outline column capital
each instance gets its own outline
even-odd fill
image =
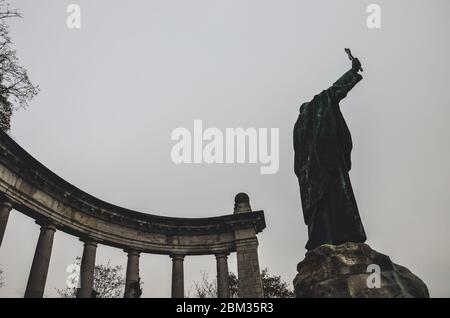
[[[41,226],[41,231],[45,230],[49,230],[55,232],[56,232],[56,227],[51,221],[43,220],[37,220],[34,222],[40,226]]]
[[[169,255],[172,260],[174,261],[179,260],[184,261],[185,255],[186,254],[177,253],[173,253]]]
[[[135,256],[140,257],[141,251],[135,249],[127,248],[128,249],[124,249],[124,252],[128,254],[128,256]]]
[[[9,200],[5,198],[2,198],[0,204],[1,208],[5,208],[11,210],[12,210],[13,206],[12,202]]]
[[[91,238],[87,237],[80,237],[79,240],[84,243],[85,246],[88,246],[97,247],[98,242],[95,240]]]
[[[227,251],[225,252],[218,252],[214,253],[214,254],[217,260],[218,259],[223,258],[227,259],[230,254],[231,253]]]

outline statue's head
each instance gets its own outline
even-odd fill
[[[302,114],[306,109],[309,103],[310,102],[307,102],[303,103],[300,107],[299,112],[300,110],[300,114]]]

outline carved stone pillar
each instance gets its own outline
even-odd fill
[[[218,253],[217,255],[216,253],[217,271],[217,293],[218,298],[230,298],[229,277],[228,264],[227,260],[228,256],[228,253]]]
[[[260,298],[264,297],[262,282],[260,272],[259,262],[257,249],[258,245],[255,229],[253,228],[244,228],[235,230],[235,242],[237,258],[237,263],[239,287],[239,298]],[[234,213],[252,213],[248,195],[244,193],[241,193],[236,196]]]
[[[95,262],[96,256],[96,250],[97,246],[96,242],[89,240],[85,240],[80,270],[80,288],[77,294],[77,298],[92,298],[93,293],[94,279]]]
[[[39,237],[34,256],[31,268],[25,293],[25,298],[42,298],[44,294],[45,287],[51,255],[54,235],[56,230],[55,226],[50,224],[46,224],[41,226],[40,234]]]
[[[140,287],[139,268],[139,264],[140,252],[133,250],[129,250],[125,252],[129,253],[128,254],[126,277],[125,289],[124,298],[136,298],[141,295],[138,295]]]
[[[172,269],[172,290],[171,294],[172,298],[184,298],[184,271],[183,267],[184,259],[184,255],[176,254],[170,256],[172,259],[173,264]]]
[[[0,246],[1,246],[4,235],[7,225],[10,213],[12,209],[12,205],[9,201],[5,200],[3,200],[0,204]]]

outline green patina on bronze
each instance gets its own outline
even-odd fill
[[[310,250],[324,244],[338,245],[347,242],[361,243],[366,241],[366,235],[361,220],[349,176],[349,172],[351,168],[351,158],[352,142],[351,135],[340,109],[339,103],[362,78],[358,71],[362,69],[358,59],[354,59],[352,69],[347,72],[330,87],[314,97],[310,102],[302,104],[299,116],[294,128],[295,172],[299,182],[304,219],[308,227],[309,240],[305,247]]]

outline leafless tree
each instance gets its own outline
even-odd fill
[[[194,290],[194,297],[197,298],[213,298],[217,297],[217,284],[215,280],[210,281],[208,273],[205,271],[201,271],[202,278],[200,282],[195,281],[193,286]]]
[[[0,130],[8,131],[10,128],[11,117],[14,111],[20,108],[26,108],[31,100],[39,91],[39,87],[32,84],[30,80],[26,69],[20,65],[15,51],[12,47],[13,43],[9,33],[9,26],[7,20],[13,18],[20,18],[22,17],[19,11],[15,9],[11,9],[8,3],[3,0],[0,0]]]
[[[261,277],[263,285],[264,295],[265,298],[291,298],[294,296],[293,291],[289,288],[287,283],[282,280],[281,276],[273,275],[269,275],[269,270],[266,268],[261,271]],[[211,281],[207,273],[203,270],[202,274],[202,278],[200,282],[194,282],[193,290],[195,298],[217,298],[217,285],[215,280]],[[229,272],[229,278],[230,298],[238,298],[238,278],[233,272]]]

